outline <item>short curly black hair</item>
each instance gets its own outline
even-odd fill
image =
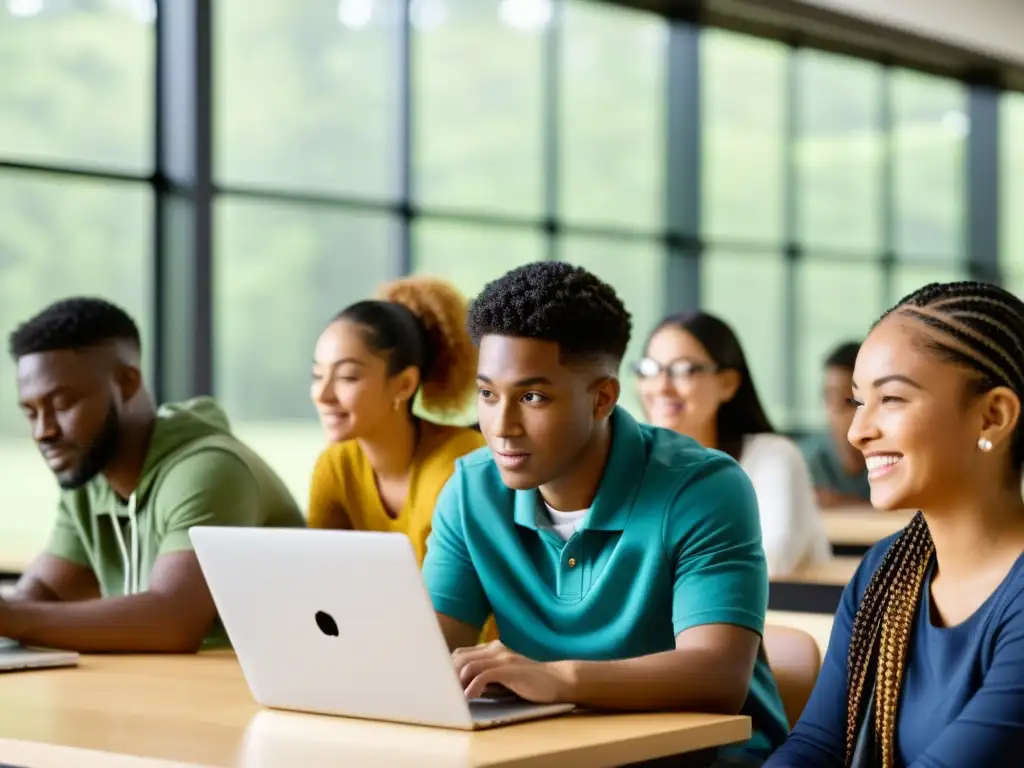
[[[562,357],[568,359],[607,357],[621,363],[630,339],[632,323],[630,314],[611,286],[583,268],[559,261],[540,261],[522,266],[487,284],[470,306],[468,320],[470,332],[476,344],[486,334],[557,342]]]
[[[10,334],[8,342],[9,353],[14,360],[27,355],[65,349],[79,349],[111,341],[128,341],[141,350],[141,339],[137,325],[123,309],[101,298],[85,297],[72,297],[55,302],[19,326]]]

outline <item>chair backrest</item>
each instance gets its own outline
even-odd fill
[[[764,643],[767,659],[776,680],[791,729],[798,720],[811,694],[821,667],[821,654],[818,644],[812,635],[801,629],[776,625],[769,625],[765,628]]]

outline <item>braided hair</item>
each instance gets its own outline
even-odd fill
[[[884,768],[892,768],[895,760],[895,724],[904,669],[914,617],[927,572],[935,551],[930,532],[920,511],[891,545],[863,594],[854,620],[847,665],[847,724],[845,737],[846,765],[851,766],[861,723],[867,714],[864,710],[868,680],[874,677],[874,756]],[[926,285],[902,299],[875,324],[894,314],[919,321],[931,331],[923,336],[926,350],[971,372],[970,392],[980,395],[1002,385],[1024,400],[1024,303],[1007,291],[990,284],[968,281]],[[1024,459],[1024,429],[1019,421],[1012,437],[1011,452],[1013,466],[1019,476]]]

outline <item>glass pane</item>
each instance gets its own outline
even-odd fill
[[[1019,298],[1024,300],[1024,271],[1019,270],[1003,274],[1003,284],[1005,288],[1013,293]]]
[[[797,67],[797,139],[795,147],[798,237],[806,248],[834,249],[877,257],[883,249],[882,214],[882,170],[884,138],[880,128],[880,117],[883,79],[881,66],[871,63],[805,49],[798,52]]]
[[[950,282],[970,279],[966,267],[967,266],[938,264],[931,265],[925,264],[907,264],[896,266],[893,276],[892,289],[889,305],[894,305],[900,300],[911,293],[927,284],[935,282]]]
[[[10,0],[0,12],[0,58],[5,73],[0,79],[0,157],[45,163],[113,168],[144,173],[153,168],[154,106],[155,0],[113,3],[45,3],[41,0]]]
[[[1007,93],[1002,96],[1001,111],[1001,131],[1000,196],[1001,206],[1000,217],[1001,231],[1000,260],[1005,269],[1024,270],[1024,218],[1021,214],[1024,209],[1024,94]]]
[[[589,0],[566,4],[560,68],[560,212],[566,219],[605,226],[624,225],[649,229],[660,228],[663,221],[665,171],[664,134],[666,92],[665,73],[667,22],[654,15],[595,3]]]
[[[896,70],[891,79],[893,110],[895,249],[901,259],[956,261],[963,259],[966,186],[964,162],[967,135],[969,131],[965,88],[961,83],[905,70]]]
[[[784,363],[786,358],[784,347],[793,340],[784,339],[785,307],[787,299],[785,262],[780,254],[743,255],[714,250],[701,261],[701,283],[702,309],[714,314],[731,326],[739,338],[761,400],[776,429],[785,428],[791,421],[786,406]]]
[[[635,383],[629,373],[629,365],[642,357],[646,337],[665,314],[665,288],[666,258],[664,248],[656,242],[629,242],[578,236],[563,238],[559,243],[559,258],[585,268],[613,287],[632,316],[632,337],[620,375],[622,379],[621,403],[638,419],[644,419],[637,395]]]
[[[800,427],[817,428],[824,425],[825,417],[820,395],[822,371],[825,357],[838,344],[847,341],[862,341],[885,308],[884,277],[879,265],[871,263],[851,263],[816,261],[810,257],[800,264],[798,274],[799,340],[798,358],[799,372],[797,398],[798,408],[797,419]]]
[[[0,176],[0,328],[5,335],[53,300],[73,295],[98,295],[118,304],[131,314],[141,330],[146,368],[151,371],[151,287],[152,197],[147,185],[88,181],[43,175],[2,172]],[[0,355],[0,459],[5,481],[0,487],[0,535],[4,555],[20,552],[30,559],[44,546],[56,513],[57,491],[54,479],[33,445],[27,424],[18,409],[15,366],[7,354]]]
[[[470,300],[480,293],[485,284],[500,277],[508,271],[524,264],[544,258],[546,249],[544,237],[539,230],[490,226],[472,226],[441,221],[419,220],[413,228],[413,270],[415,274],[433,275],[450,281]],[[451,415],[447,420],[452,423],[471,423],[476,421],[476,401],[469,405],[464,413]]]
[[[471,300],[479,293],[486,283],[523,264],[543,258],[545,251],[544,237],[538,230],[480,226],[476,227],[439,221],[421,220],[416,223],[413,232],[413,273],[438,276],[450,281]]]
[[[275,467],[302,506],[306,503],[310,473],[324,442],[309,395],[310,363],[316,339],[332,316],[352,302],[374,296],[380,283],[395,276],[394,225],[387,215],[224,198],[217,202],[214,316],[215,337],[214,364],[217,393],[233,421],[237,433]]]
[[[543,196],[542,159],[542,57],[544,29],[551,18],[550,0],[413,0],[410,10],[414,27],[414,157],[417,200],[423,204],[528,215],[541,213]]]
[[[787,48],[782,44],[709,28],[701,36],[703,133],[703,227],[706,238],[754,239],[775,243],[782,242],[784,229],[783,187],[784,171],[784,130],[786,103]]]
[[[217,178],[224,183],[290,188],[382,198],[395,193],[397,174],[399,0],[308,0],[304,2],[248,2],[244,0],[217,0],[215,5],[215,156]]]

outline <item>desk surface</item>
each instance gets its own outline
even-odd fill
[[[828,537],[833,544],[870,546],[905,527],[913,517],[913,512],[903,510],[893,511],[881,511],[865,506],[824,510],[820,513],[824,521]]]
[[[834,556],[830,561],[811,568],[807,568],[786,576],[779,576],[773,577],[772,582],[819,584],[834,586],[845,586],[852,578],[862,558],[857,556]]]
[[[0,573],[13,574],[21,574],[26,570],[39,553],[38,549],[32,549],[8,542],[4,542],[0,551]]]
[[[575,714],[470,733],[442,729],[270,711],[253,703],[234,655],[220,652],[189,656],[83,656],[80,668],[5,674],[0,689],[0,741],[4,760],[38,767],[119,764],[117,757],[105,764],[95,752],[135,756],[193,766],[254,766],[346,764],[395,768],[402,766],[550,766],[554,755],[559,765],[608,766],[744,741],[750,736],[750,721],[745,717],[668,713],[612,715]]]

